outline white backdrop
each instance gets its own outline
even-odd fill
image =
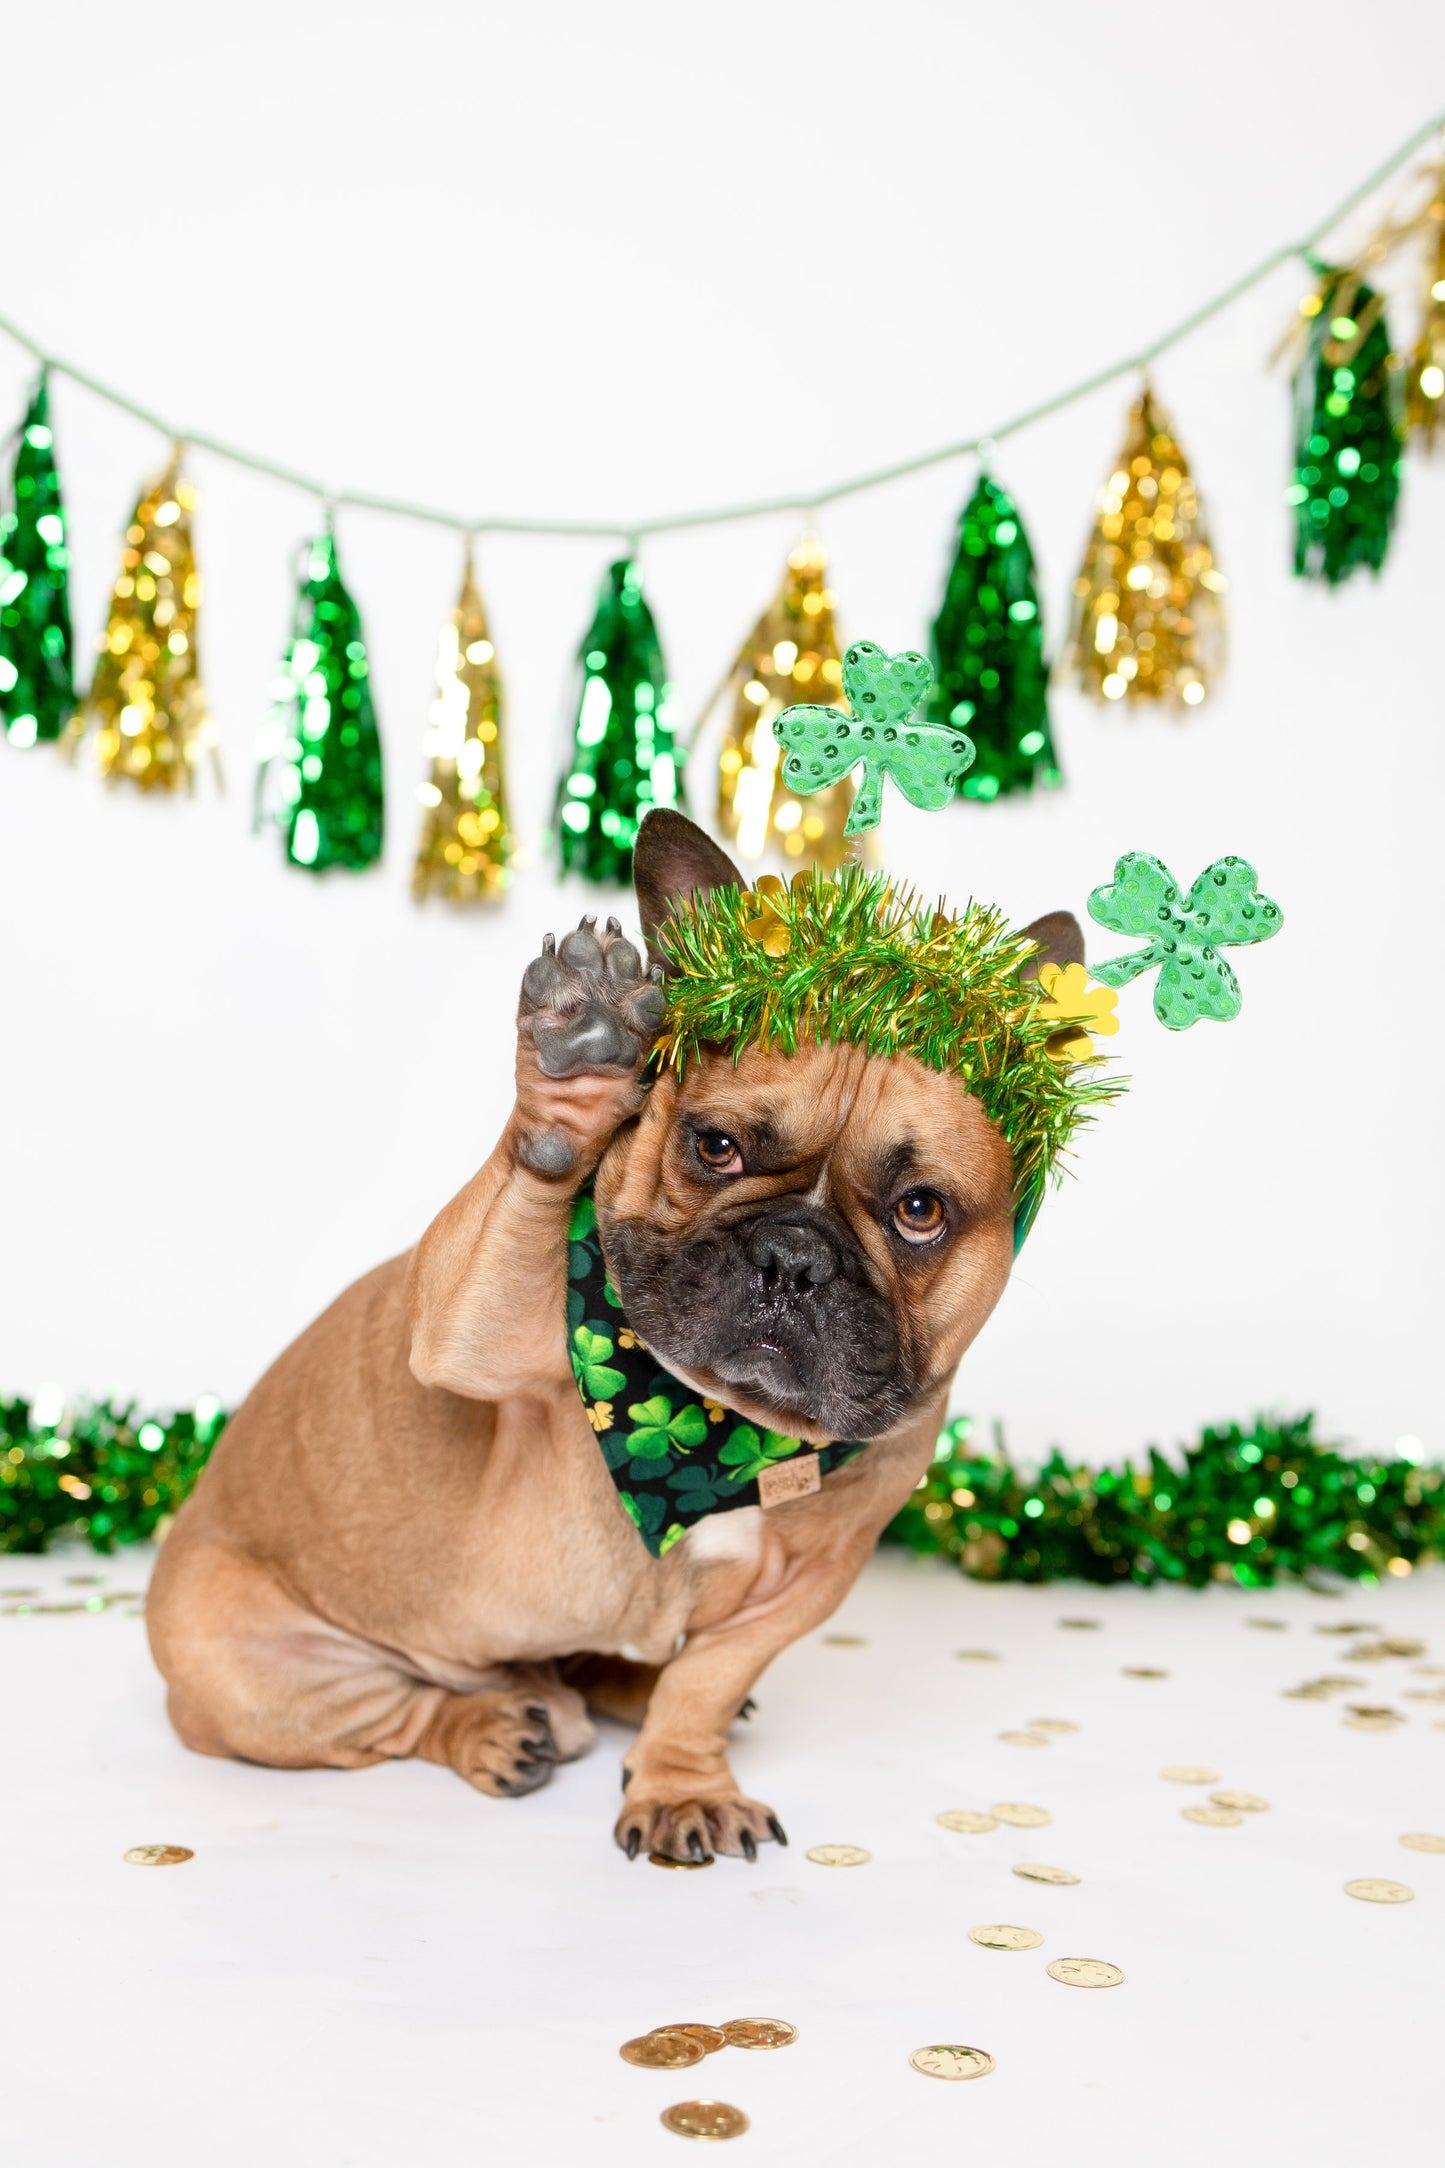
[[[123,37],[99,0],[65,0],[6,22],[8,216],[0,243],[0,304],[52,347],[189,425],[233,438],[330,481],[485,512],[626,519],[826,481],[982,428],[1141,343],[1316,216],[1444,97],[1445,19],[1418,0],[1262,10],[1235,0],[1102,33],[1088,10],[736,0],[726,9],[378,5],[205,7]],[[1288,577],[1286,385],[1265,361],[1303,286],[1290,269],[1160,365],[1155,379],[1202,485],[1233,599],[1228,688],[1187,721],[1099,712],[1061,686],[1053,711],[1068,790],[1035,802],[887,816],[885,853],[928,887],[992,897],[1017,916],[1082,902],[1124,848],[1154,849],[1186,880],[1222,851],[1248,854],[1288,918],[1280,939],[1239,959],[1247,1006],[1236,1026],[1164,1035],[1135,988],[1117,1046],[1136,1088],[1084,1144],[1077,1182],[1049,1205],[955,1397],[1023,1449],[1128,1450],[1261,1405],[1316,1406],[1328,1427],[1373,1445],[1442,1438],[1430,1250],[1441,1198],[1428,1124],[1441,1052],[1432,935],[1437,921],[1445,463],[1412,462],[1388,573],[1330,595]],[[293,549],[317,518],[308,498],[197,454],[205,675],[222,731],[229,795],[155,804],[39,754],[0,750],[0,976],[5,1018],[0,1384],[233,1397],[341,1285],[412,1238],[485,1153],[507,1108],[514,988],[542,933],[606,899],[555,885],[539,846],[605,545],[493,539],[479,569],[509,687],[510,794],[529,863],[500,914],[414,907],[407,886],[436,636],[458,584],[460,546],[446,533],[354,513],[339,522],[344,568],[365,614],[386,749],[391,839],[379,871],[314,880],[248,833],[251,748],[289,622]],[[822,521],[845,631],[898,647],[923,641],[972,467],[964,462],[831,510]],[[648,544],[643,571],[689,720],[769,594],[800,522],[783,517]],[[1120,384],[1008,444],[995,465],[1030,524],[1055,640],[1096,491],[1121,437],[1129,388]],[[73,528],[77,632],[94,638],[135,490],[165,452],[150,431],[57,382],[57,438]],[[30,365],[0,339],[0,412],[19,411]],[[693,805],[710,805],[711,760],[698,758]]]

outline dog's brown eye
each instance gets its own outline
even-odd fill
[[[894,1205],[892,1217],[895,1228],[906,1240],[916,1243],[930,1242],[938,1238],[947,1227],[947,1213],[941,1199],[931,1190],[920,1188],[910,1190]]]
[[[742,1172],[742,1156],[735,1141],[727,1132],[708,1130],[696,1133],[695,1148],[700,1161],[711,1171],[729,1173]]]

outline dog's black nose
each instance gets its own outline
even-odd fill
[[[837,1276],[840,1261],[836,1246],[825,1229],[813,1221],[771,1216],[749,1229],[743,1241],[746,1255],[768,1281],[796,1291],[825,1284]]]

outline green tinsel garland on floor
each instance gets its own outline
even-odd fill
[[[1289,1421],[1257,1419],[1252,1429],[1206,1429],[1177,1467],[1152,1448],[1146,1466],[1093,1470],[1071,1465],[1056,1451],[1033,1477],[1014,1466],[1001,1442],[984,1452],[973,1443],[970,1419],[957,1418],[944,1429],[930,1470],[884,1537],[918,1553],[947,1556],[976,1578],[995,1580],[1181,1581],[1197,1587],[1215,1578],[1263,1586],[1282,1576],[1375,1579],[1445,1555],[1445,1469],[1402,1460],[1352,1459],[1314,1438],[1312,1415]],[[142,1416],[131,1404],[102,1401],[38,1422],[26,1400],[0,1398],[0,1552],[41,1552],[62,1532],[85,1538],[99,1552],[152,1537],[187,1497],[224,1425],[225,1415],[214,1399],[170,1417]]]
[[[1259,1416],[1252,1427],[1206,1428],[1177,1466],[1151,1447],[1146,1465],[1093,1470],[1071,1465],[1056,1450],[1032,1478],[1019,1472],[999,1440],[991,1453],[978,1450],[967,1417],[946,1426],[929,1472],[886,1534],[919,1553],[946,1554],[975,1578],[1040,1582],[1067,1577],[1093,1581],[1182,1582],[1198,1587],[1215,1578],[1260,1587],[1283,1575],[1306,1578],[1329,1574],[1362,1581],[1402,1573],[1445,1552],[1445,1469],[1404,1460],[1352,1459],[1313,1437],[1313,1415],[1282,1421]]]

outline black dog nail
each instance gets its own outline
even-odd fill
[[[788,1839],[785,1831],[776,1816],[769,1814],[768,1819],[768,1826],[775,1840],[783,1847],[787,1847]]]
[[[740,1720],[748,1720],[755,1713],[757,1705],[753,1698],[749,1696],[742,1703],[737,1713]]]
[[[547,1725],[549,1721],[549,1712],[544,1704],[532,1704],[526,1706],[525,1713],[530,1720]]]
[[[606,922],[606,931],[613,935],[620,935],[622,930],[620,922],[615,916],[609,916]]]
[[[633,1771],[624,1768],[621,1773],[621,1788],[625,1793],[632,1780]]]
[[[641,1840],[640,1831],[635,1827],[629,1830],[626,1845],[626,1851],[629,1861],[634,1861],[638,1855]]]
[[[694,1859],[701,1861],[704,1856],[704,1848],[701,1836],[695,1831],[691,1831],[688,1837],[688,1849]]]
[[[749,1862],[755,1862],[757,1857],[757,1846],[752,1834],[749,1830],[745,1829],[741,1833],[740,1842],[745,1856]]]
[[[549,956],[555,954],[555,936],[549,932],[543,936],[542,947],[542,953]]]

